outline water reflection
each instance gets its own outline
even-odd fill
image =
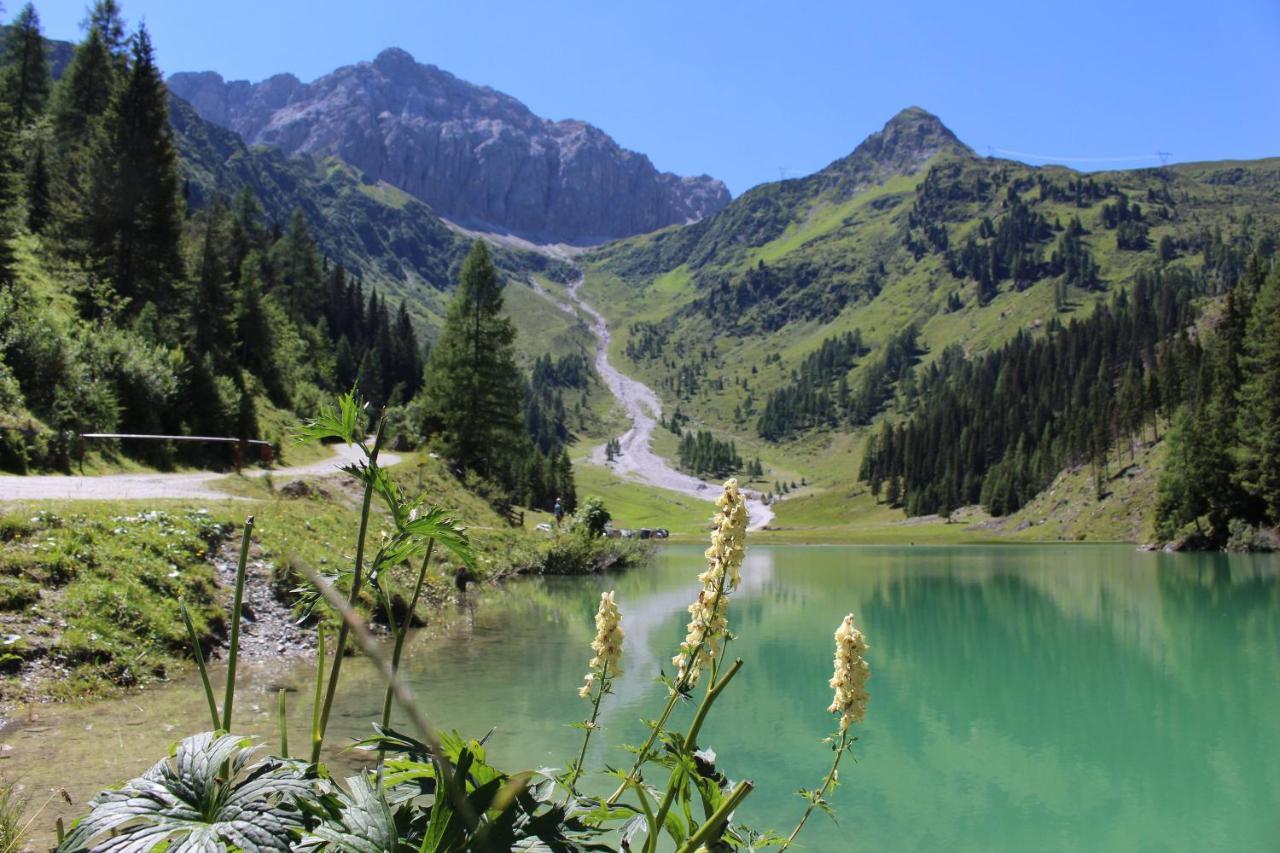
[[[1138,554],[1127,548],[1077,547],[753,549],[731,609],[735,653],[749,661],[703,736],[737,777],[753,777],[760,785],[744,810],[757,825],[785,827],[803,804],[790,792],[818,781],[830,756],[817,741],[834,726],[827,714],[832,633],[846,611],[856,612],[872,643],[872,702],[856,754],[838,794],[842,823],[815,822],[808,849],[1223,849],[1272,849],[1280,831],[1273,807],[1280,795],[1280,728],[1275,713],[1280,706],[1280,562],[1276,558]],[[491,755],[509,767],[556,765],[570,752],[580,735],[565,724],[587,713],[575,692],[585,669],[599,591],[617,587],[627,632],[625,676],[605,709],[603,736],[593,739],[589,765],[626,763],[621,744],[639,742],[663,695],[651,675],[670,658],[683,635],[701,549],[668,547],[649,568],[603,578],[537,580],[479,596],[436,635],[417,637],[406,651],[405,670],[434,720],[476,735],[492,729]],[[77,799],[150,763],[170,739],[204,724],[201,694],[187,685],[89,709],[46,712],[35,728],[4,733],[9,765],[37,791],[73,777]],[[332,724],[336,742],[365,735],[381,704],[381,688],[372,669],[352,661]],[[272,737],[271,694],[249,689],[239,728]],[[296,743],[302,743],[310,704],[304,691],[291,696]],[[308,683],[305,669],[253,672],[259,683]],[[38,746],[54,744],[56,766],[41,762]]]

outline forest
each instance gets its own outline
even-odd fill
[[[1137,441],[1154,441],[1168,428],[1169,456],[1160,480],[1156,520],[1161,537],[1172,539],[1192,534],[1218,546],[1229,541],[1234,524],[1253,526],[1280,521],[1280,444],[1275,427],[1280,387],[1280,278],[1275,262],[1276,240],[1270,234],[1227,241],[1217,232],[1207,236],[1200,270],[1166,267],[1143,272],[1085,319],[1051,320],[1044,335],[1020,333],[1003,348],[968,359],[958,347],[949,348],[919,376],[916,408],[897,424],[888,420],[870,437],[859,477],[877,494],[911,514],[948,513],[961,506],[980,503],[992,514],[1004,515],[1019,509],[1067,467],[1089,465],[1100,497],[1113,473],[1124,467]]]
[[[317,410],[333,393],[356,387],[374,412],[385,408],[398,441],[449,443],[459,430],[458,413],[429,408],[422,395],[424,376],[477,393],[490,382],[511,390],[496,405],[503,425],[482,455],[466,444],[453,459],[497,503],[549,504],[558,495],[574,499],[563,407],[545,375],[528,377],[518,370],[509,344],[492,358],[457,358],[458,324],[481,325],[510,341],[516,332],[501,315],[503,282],[485,246],[476,247],[461,273],[476,280],[460,288],[434,353],[403,300],[394,301],[322,251],[301,208],[275,222],[247,186],[232,194],[197,192],[183,176],[166,87],[145,25],[128,34],[115,0],[99,0],[91,11],[84,37],[55,78],[35,8],[26,4],[7,29],[0,67],[0,470],[68,470],[77,433],[89,431],[258,438],[275,422]],[[160,468],[184,464],[227,465],[226,452],[164,442],[121,446],[118,451]],[[557,364],[555,382],[583,385],[585,362]]]

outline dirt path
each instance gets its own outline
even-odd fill
[[[171,499],[235,499],[231,495],[216,489],[213,484],[229,475],[216,472],[186,472],[182,473],[151,473],[90,476],[43,475],[35,476],[0,476],[0,501]],[[364,457],[357,448],[335,444],[333,457],[311,464],[279,469],[266,470],[254,468],[245,470],[245,476],[262,476],[269,473],[274,477],[289,479],[333,473],[340,467]],[[385,466],[395,464],[400,458],[394,454],[382,453],[380,459]]]
[[[580,291],[584,279],[580,277],[567,286],[567,292],[574,305],[587,317],[589,326],[596,339],[595,367],[608,388],[623,407],[632,423],[632,427],[618,439],[621,451],[613,462],[608,462],[604,445],[593,449],[592,461],[637,481],[711,501],[720,494],[720,484],[704,481],[676,470],[664,458],[652,451],[652,435],[662,417],[662,404],[656,393],[646,385],[622,373],[613,366],[609,357],[610,332],[604,317],[584,299]],[[774,517],[774,513],[759,493],[747,491],[750,530],[764,529]],[[559,302],[542,288],[535,286],[536,290],[563,309],[568,307]]]

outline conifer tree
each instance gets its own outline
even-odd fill
[[[26,175],[26,185],[27,205],[26,216],[28,228],[34,233],[42,233],[52,216],[51,179],[45,145],[42,140],[37,142]]]
[[[141,27],[133,39],[130,67],[121,86],[115,92],[93,140],[89,239],[104,275],[119,295],[141,303],[153,301],[162,306],[172,303],[184,272],[179,247],[182,220],[179,208],[177,155],[168,118],[168,94],[156,62],[147,29]]]
[[[80,146],[89,135],[93,121],[100,117],[107,109],[117,77],[117,69],[100,30],[95,27],[90,29],[85,39],[77,48],[70,63],[64,71],[53,93],[50,111],[55,139],[60,155],[65,155],[69,149]]]
[[[1242,442],[1241,478],[1248,493],[1262,504],[1267,518],[1273,523],[1280,523],[1280,267],[1275,267],[1265,280],[1257,294],[1249,320],[1241,360],[1245,378],[1239,392],[1239,419],[1238,434]]]
[[[123,18],[120,6],[115,0],[97,0],[89,13],[88,17],[81,25],[91,31],[95,29],[99,32],[104,45],[110,54],[122,67],[127,60],[128,46]]]
[[[192,344],[197,354],[212,354],[214,365],[221,368],[227,366],[235,340],[238,308],[229,262],[232,258],[231,218],[225,205],[219,200],[214,203],[206,213],[202,247],[196,275],[191,310]]]
[[[44,41],[40,31],[39,18],[32,4],[28,2],[21,10],[6,34],[4,49],[4,67],[0,77],[0,95],[8,106],[9,118],[19,128],[26,126],[42,113],[50,93],[51,80]]]
[[[440,436],[447,455],[464,468],[486,476],[496,469],[497,457],[520,435],[520,379],[514,360],[515,329],[510,320],[500,313],[503,305],[502,286],[484,241],[476,239],[462,267],[458,291],[448,313],[441,338],[431,352],[425,379],[424,434]]]

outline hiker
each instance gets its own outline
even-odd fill
[[[565,512],[563,502],[561,497],[556,497],[553,510],[556,525],[558,528],[562,524]]]

